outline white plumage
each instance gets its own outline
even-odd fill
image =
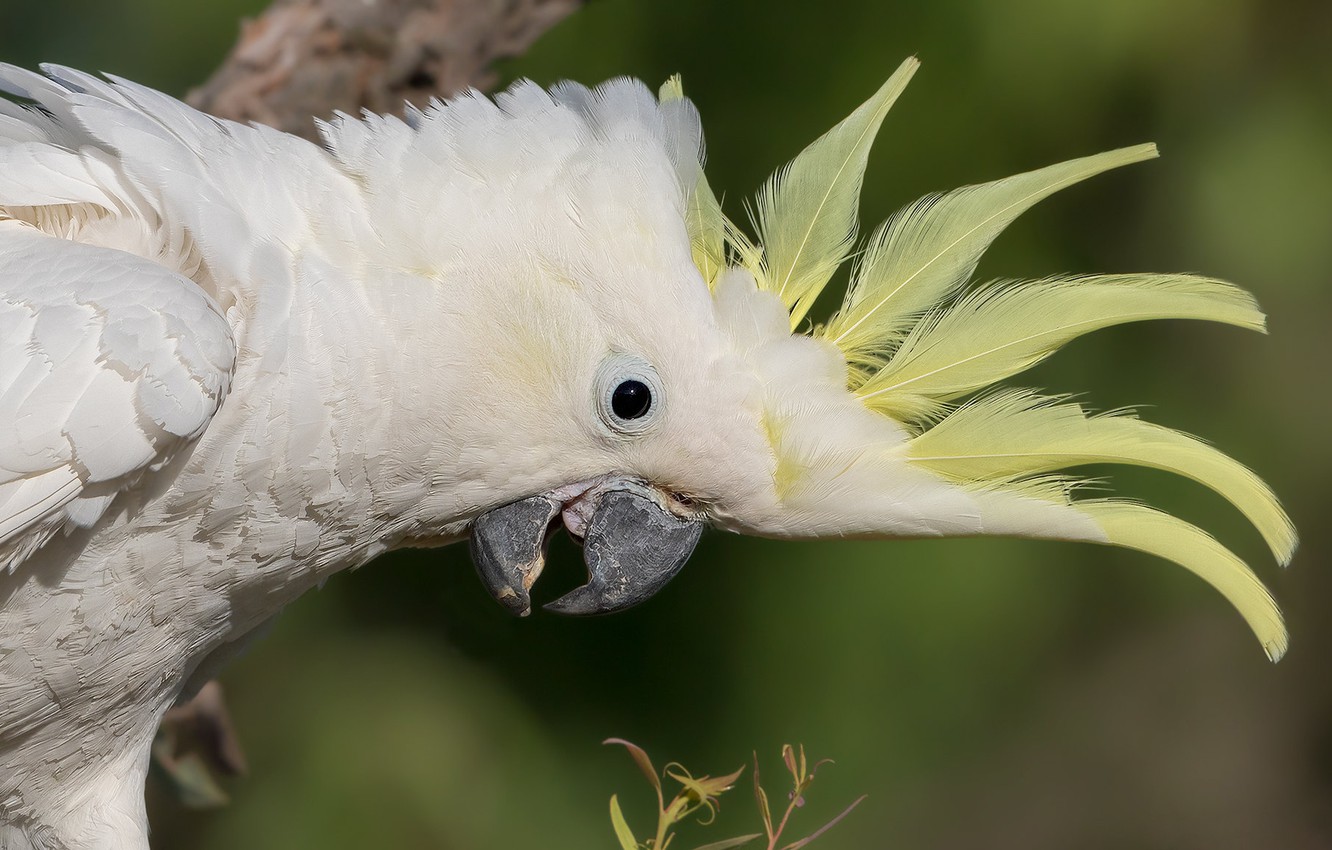
[[[193,281],[158,264],[119,250],[86,245],[47,235],[15,221],[0,222],[0,273],[6,284],[0,302],[0,433],[13,436],[0,445],[0,567],[10,570],[65,524],[84,529],[95,524],[115,494],[134,485],[145,471],[164,466],[179,449],[201,434],[229,389],[236,351],[230,328],[213,301]]]
[[[596,502],[615,481],[673,520],[777,537],[1011,534],[1112,543],[1172,558],[1206,577],[1236,603],[1274,658],[1286,645],[1279,612],[1251,571],[1201,530],[1129,502],[1074,502],[1068,482],[1048,476],[1070,465],[1103,460],[1156,466],[1193,477],[1233,499],[1260,527],[1283,563],[1294,549],[1294,533],[1272,494],[1247,469],[1197,441],[1123,417],[1088,419],[1080,408],[1013,391],[960,402],[1092,328],[1142,318],[1193,317],[1261,328],[1253,301],[1231,285],[1185,276],[1119,276],[1034,282],[955,297],[988,243],[1023,209],[1062,186],[1153,152],[1131,148],[912,204],[872,237],[842,311],[811,334],[791,333],[854,244],[859,187],[873,134],[916,66],[910,61],[869,103],[772,179],[758,202],[759,244],[728,222],[702,176],[700,121],[674,80],[658,98],[639,82],[619,79],[596,89],[519,83],[492,101],[476,93],[399,118],[342,116],[323,126],[324,148],[268,129],[219,121],[131,82],[52,67],[45,76],[0,67],[0,87],[40,106],[0,105],[0,847],[145,848],[142,784],[154,729],[165,709],[206,679],[287,603],[328,576],[395,547],[459,540],[478,518],[540,496],[595,548]],[[629,424],[612,401],[626,377],[654,394]]]

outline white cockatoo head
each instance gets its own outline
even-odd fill
[[[1235,603],[1274,659],[1287,644],[1279,611],[1251,570],[1206,533],[1165,513],[1123,499],[1073,499],[1076,481],[1057,471],[1088,463],[1114,462],[1157,467],[1194,479],[1226,496],[1259,528],[1282,564],[1294,552],[1295,531],[1271,492],[1246,468],[1198,440],[1123,413],[1093,416],[1066,399],[992,386],[1032,365],[1081,333],[1123,322],[1162,318],[1206,319],[1261,330],[1265,321],[1248,294],[1225,282],[1188,275],[1122,274],[968,285],[981,253],[1015,216],[1059,189],[1110,168],[1155,156],[1152,145],[1128,148],[922,199],[905,207],[856,246],[858,196],[872,138],[918,64],[909,59],[871,99],[771,177],[753,204],[756,238],[748,237],[726,217],[703,175],[698,115],[674,79],[656,97],[640,84],[620,79],[593,90],[565,84],[548,91],[523,82],[491,101],[474,94],[409,117],[412,133],[387,133],[374,122],[345,119],[324,127],[328,147],[375,197],[375,173],[389,166],[431,177],[405,188],[418,203],[382,193],[383,249],[394,265],[457,288],[455,309],[474,320],[447,326],[470,337],[439,348],[485,352],[485,357],[439,368],[465,368],[442,424],[474,463],[492,501],[478,500],[470,528],[474,560],[492,594],[516,613],[526,613],[550,533],[562,524],[584,547],[591,581],[548,606],[564,613],[602,613],[643,601],[681,569],[706,523],[740,533],[789,538],[1012,535],[1113,543],[1173,560],[1201,575]],[[811,328],[807,312],[833,274],[855,254],[850,287],[837,314]],[[434,205],[448,207],[448,216],[420,215]]]

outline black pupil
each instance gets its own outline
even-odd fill
[[[611,406],[615,415],[621,419],[628,420],[640,418],[648,412],[652,404],[651,392],[648,386],[640,381],[631,379],[623,382],[616,387],[612,395]]]

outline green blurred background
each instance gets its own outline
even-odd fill
[[[1202,271],[1251,287],[1270,314],[1271,337],[1180,322],[1114,329],[1083,339],[1018,382],[1073,393],[1099,409],[1139,405],[1148,418],[1204,436],[1259,470],[1286,500],[1306,540],[1288,575],[1279,573],[1242,517],[1209,493],[1164,475],[1104,469],[1114,485],[1203,524],[1256,565],[1286,607],[1294,636],[1288,659],[1273,667],[1224,600],[1188,573],[1141,555],[1086,546],[1008,540],[788,544],[709,535],[683,575],[643,609],[603,620],[511,619],[480,590],[463,549],[395,555],[304,598],[223,678],[251,763],[251,776],[227,785],[234,803],[216,812],[189,812],[151,788],[155,848],[612,848],[606,798],[618,791],[632,821],[646,831],[651,793],[625,755],[598,742],[618,734],[702,773],[728,772],[758,753],[776,782],[780,744],[803,741],[813,755],[833,757],[800,816],[810,830],[863,791],[869,800],[816,848],[1319,848],[1332,846],[1332,706],[1327,549],[1332,271],[1332,6],[1323,0],[1123,0],[1100,4],[1046,0],[796,3],[596,0],[502,70],[546,83],[630,74],[655,83],[678,71],[705,116],[712,182],[733,215],[768,173],[859,103],[910,53],[925,66],[890,116],[872,159],[863,201],[867,226],[919,195],[1140,141],[1157,141],[1164,159],[1098,178],[1043,203],[1002,237],[980,268],[981,276],[1033,276],[1066,271]],[[43,59],[118,73],[178,94],[205,78],[264,0],[6,3],[0,9],[0,58],[30,66]],[[677,850],[756,827],[752,798],[744,786],[725,800],[719,826],[681,836]],[[578,581],[578,557],[566,544],[545,594]]]

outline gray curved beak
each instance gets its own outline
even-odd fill
[[[544,567],[546,546],[562,505],[548,496],[538,495],[499,507],[479,516],[472,524],[469,540],[469,550],[479,576],[491,596],[515,615],[527,617],[531,609],[529,592]]]
[[[620,481],[597,493],[583,539],[584,557],[589,576],[588,582],[543,607],[565,615],[597,615],[623,610],[650,599],[680,571],[701,537],[703,521],[679,518],[658,504],[644,484]],[[538,495],[496,508],[476,518],[471,529],[470,550],[479,575],[491,595],[513,613],[524,617],[531,611],[529,591],[544,566],[546,546],[563,506],[548,495]]]

